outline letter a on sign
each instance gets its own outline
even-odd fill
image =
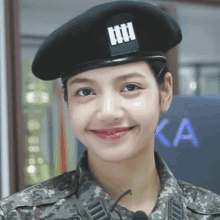
[[[191,141],[196,148],[198,148],[198,140],[196,136],[192,126],[189,119],[184,118],[181,122],[175,138],[173,144],[174,147],[178,146],[179,142],[182,140],[187,140]],[[186,129],[188,133],[189,134],[185,135],[183,133],[185,129]]]

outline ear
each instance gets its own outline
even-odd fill
[[[63,99],[64,101],[64,91],[63,87],[60,91],[62,101]]]
[[[164,90],[159,92],[161,93],[161,100],[160,111],[164,113],[168,111],[170,106],[172,102],[173,96],[173,80],[172,76],[170,72],[167,72],[164,77]]]

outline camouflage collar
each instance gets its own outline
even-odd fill
[[[172,217],[176,217],[178,219],[188,219],[187,215],[186,202],[183,191],[178,184],[176,179],[163,159],[156,151],[155,153],[155,159],[161,185],[158,199],[156,204],[152,212],[148,217],[151,219],[159,219],[159,216],[167,216],[167,219],[172,219]],[[79,173],[78,182],[79,187],[78,190],[79,201],[78,199],[79,210],[87,212],[89,215],[89,207],[95,204],[104,204],[103,206],[110,210],[115,203],[107,193],[102,190],[94,181],[89,171],[88,164],[88,153],[86,150],[81,157],[76,170]],[[115,215],[116,220],[117,213],[122,213],[122,216],[126,216],[126,218],[132,218],[133,212],[118,204],[117,204],[112,215],[116,214]]]

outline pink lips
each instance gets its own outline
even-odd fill
[[[112,129],[108,128],[110,129],[104,129],[96,131],[93,131],[95,135],[107,141],[112,141],[119,140],[123,137],[129,132],[131,131],[127,128],[122,128]]]

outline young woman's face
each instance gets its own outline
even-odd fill
[[[159,102],[159,91],[153,73],[145,61],[116,66],[100,68],[84,72],[70,78],[67,83],[68,93],[68,109],[73,131],[79,140],[94,154],[100,158],[107,161],[120,161],[125,160],[148,149],[152,145],[154,137],[154,132],[158,123],[160,113]],[[127,128],[132,126],[137,126],[132,130],[128,132],[123,138],[114,140],[108,138],[107,140],[96,135],[90,130],[99,130],[111,127],[122,127]]]

